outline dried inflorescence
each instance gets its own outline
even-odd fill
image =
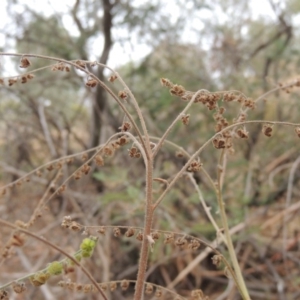
[[[223,257],[221,255],[217,254],[218,255],[214,255],[212,258],[212,263],[218,267],[220,266],[223,260]]]
[[[123,132],[126,132],[130,130],[132,127],[131,123],[129,122],[124,122],[121,127],[118,128]]]
[[[64,72],[62,71],[70,72],[70,67],[63,62],[60,62],[56,64],[50,69],[53,71],[59,71]]]
[[[97,154],[94,158],[94,160],[96,164],[96,165],[100,167],[104,165],[104,161],[103,157],[99,154]]]
[[[135,229],[133,228],[127,228],[129,229],[125,232],[125,236],[128,237],[132,237],[135,233]]]
[[[88,79],[88,80],[85,85],[88,87],[92,87],[92,88],[97,86],[98,82],[96,79],[92,78]]]
[[[249,136],[249,132],[245,129],[247,128],[238,128],[236,132],[238,136],[239,137],[243,139],[247,139]]]
[[[130,149],[128,149],[129,156],[133,158],[140,158],[141,156],[141,154],[137,147],[133,147]]]
[[[194,173],[200,171],[200,170],[203,165],[200,161],[199,159],[192,161],[188,167],[187,170],[188,172],[192,172]]]
[[[117,78],[117,76],[115,75],[111,75],[108,79],[109,82],[114,82]]]
[[[103,235],[105,235],[106,229],[104,226],[101,226],[98,230],[97,228],[97,232]]]
[[[270,137],[272,136],[273,126],[269,124],[265,124],[262,129],[262,132],[265,136]]]
[[[165,236],[164,243],[166,244],[170,244],[174,242],[175,237],[174,233],[169,233],[171,234],[165,234]]]
[[[27,290],[25,283],[23,282],[13,282],[12,287],[15,293],[20,294]]]
[[[27,57],[22,57],[20,61],[20,66],[18,67],[23,68],[28,68],[31,64],[31,63]]]
[[[152,284],[148,283],[146,283],[145,290],[145,294],[148,295],[152,294],[154,290],[154,288]]]
[[[121,232],[120,228],[116,227],[114,228],[113,229],[113,233],[115,237],[120,237],[121,236]]]
[[[125,90],[121,90],[123,91],[119,91],[118,96],[120,98],[125,101],[126,100],[127,100],[129,96],[127,91]]]
[[[195,239],[192,239],[188,245],[188,249],[195,250],[197,250],[201,245],[199,241]]]
[[[188,125],[190,120],[190,114],[186,114],[182,116],[181,119],[181,120],[184,125]]]
[[[127,290],[130,284],[131,283],[127,280],[122,280],[120,284],[122,290],[125,291]]]

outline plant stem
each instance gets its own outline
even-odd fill
[[[229,230],[225,208],[223,200],[221,186],[221,182],[219,180],[218,185],[218,203],[220,211],[222,223],[225,235],[227,241],[227,245],[231,261],[232,261],[233,266],[239,287],[239,289],[244,300],[251,300],[246,286],[242,274],[236,255],[234,248]],[[221,176],[218,176],[220,180]]]
[[[153,218],[154,209],[152,203],[152,194],[153,172],[153,155],[147,160],[146,169],[146,197],[145,218],[142,245],[141,247],[139,265],[136,285],[135,289],[134,300],[141,300],[143,296],[144,285],[148,259],[149,249],[149,244],[147,237],[151,234],[151,230]]]

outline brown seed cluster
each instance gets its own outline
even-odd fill
[[[66,72],[70,72],[70,67],[64,63],[62,62],[60,62],[56,64],[50,69],[55,72],[56,71]]]
[[[115,75],[111,75],[108,79],[109,82],[114,82],[117,78],[117,76]]]
[[[138,149],[137,147],[130,147],[132,148],[128,149],[128,153],[130,157],[135,158],[139,158],[141,157],[141,153]]]
[[[212,258],[212,263],[218,267],[220,266],[223,260],[223,257],[220,255],[214,255]]]
[[[184,125],[188,125],[190,120],[190,114],[186,114],[182,116],[181,119],[181,120]]]
[[[270,137],[272,136],[273,126],[269,124],[265,124],[264,126],[263,124],[262,132],[265,136]]]
[[[85,85],[88,87],[92,87],[92,88],[97,86],[98,82],[96,79],[92,78],[88,79]]]
[[[131,123],[129,122],[124,122],[121,127],[118,128],[123,132],[126,132],[130,130],[132,127]]]
[[[195,160],[191,162],[187,169],[188,172],[192,172],[194,173],[200,171],[200,170],[203,165],[200,161],[199,159],[197,160]]]
[[[24,292],[25,290],[26,292],[26,287],[24,282],[13,282],[12,287],[15,293],[20,294]]]
[[[27,57],[22,57],[20,61],[20,66],[18,67],[23,68],[28,68],[31,64],[31,63]]]
[[[120,98],[125,101],[127,100],[129,96],[127,91],[125,90],[121,90],[123,91],[119,91],[118,96]]]

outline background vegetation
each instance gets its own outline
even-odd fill
[[[300,3],[296,0],[276,1],[216,0],[178,0],[168,1],[78,0],[57,6],[44,1],[44,10],[29,1],[14,0],[6,3],[7,20],[0,32],[2,52],[34,53],[58,57],[68,60],[80,59],[100,62],[116,68],[137,98],[148,126],[150,135],[160,136],[183,108],[185,103],[172,96],[167,89],[161,87],[159,80],[163,76],[193,92],[202,88],[211,91],[237,90],[254,99],[278,86],[296,78],[299,74],[300,58]],[[261,132],[261,125],[250,125],[249,140],[235,144],[235,154],[229,157],[224,188],[224,199],[231,228],[236,228],[235,247],[250,294],[253,299],[296,299],[300,298],[299,214],[300,176],[299,167],[299,139],[292,130],[275,126],[273,138],[267,139]],[[81,152],[104,143],[113,134],[118,132],[124,118],[118,106],[100,86],[93,88],[85,87],[83,72],[40,72],[29,84],[3,85],[0,90],[0,118],[1,187],[46,163],[60,157]],[[142,226],[144,188],[143,165],[141,160],[132,160],[125,149],[106,159],[103,168],[94,166],[91,172],[77,181],[71,181],[66,192],[53,198],[31,230],[71,253],[78,249],[83,236],[60,228],[63,217],[69,215],[83,225],[119,225]],[[201,255],[201,250],[191,253],[161,243],[157,243],[151,254],[147,280],[175,289],[181,296],[193,289],[201,289],[212,299],[240,299],[231,281],[212,264],[210,253],[194,264]],[[183,179],[169,193],[157,212],[153,227],[191,234],[208,241],[216,239],[216,232],[206,216],[190,182]],[[136,278],[139,248],[139,242],[107,235],[101,236],[93,257],[85,264],[99,282]],[[12,232],[9,228],[1,228],[0,237],[2,248],[0,285],[45,267],[50,262],[61,258],[56,252],[37,241],[28,240],[23,247],[13,247],[6,258],[4,246]],[[51,187],[55,174],[44,168],[41,174],[32,175],[29,183],[24,182],[7,190],[0,200],[1,218],[13,222],[19,220],[27,222],[46,189]],[[214,134],[214,115],[201,106],[194,106],[188,127],[177,124],[168,138],[192,153]],[[299,89],[269,94],[249,115],[250,119],[287,121],[296,123],[299,119]],[[96,299],[95,295],[76,293],[58,287],[54,280],[40,289],[28,288],[22,299]],[[167,181],[186,161],[177,157],[176,149],[166,144],[155,161],[155,173]],[[201,172],[193,175],[215,217],[219,219],[217,202],[209,184]],[[211,144],[201,155],[201,159],[212,178],[216,178],[218,153]],[[1,57],[0,77],[20,75],[19,59]],[[62,172],[65,179],[88,158],[80,155]],[[226,117],[231,120],[237,116],[239,108],[228,102]],[[111,73],[100,68],[91,68],[92,72],[106,82]],[[119,289],[112,293],[112,299],[131,299],[130,292],[125,293]],[[78,271],[73,279],[79,282],[88,280]],[[47,62],[34,59],[34,68],[43,67]],[[112,90],[118,93],[120,85],[108,83]],[[226,254],[226,248],[221,244],[217,248]],[[157,182],[158,193],[161,187]]]

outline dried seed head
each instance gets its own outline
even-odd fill
[[[105,228],[106,227],[102,226],[96,231],[99,233],[105,235]]]
[[[184,156],[183,152],[179,151],[176,151],[175,156],[176,154],[176,157],[180,158],[184,157]]]
[[[106,291],[108,287],[106,283],[102,283],[101,282],[100,287],[102,291]]]
[[[145,290],[145,294],[149,295],[152,294],[154,289],[152,284],[148,283],[146,283]]]
[[[197,250],[201,245],[199,241],[194,239],[193,240],[192,239],[188,245],[188,248],[192,250]]]
[[[188,114],[186,114],[181,117],[182,122],[184,125],[188,125],[190,120],[190,115]]]
[[[300,136],[300,127],[296,127],[295,130],[296,133],[299,138]]]
[[[82,154],[81,159],[82,161],[86,161],[88,159],[88,155],[89,154],[86,153]]]
[[[21,83],[23,84],[27,82],[27,77],[26,76],[22,76],[21,79]]]
[[[121,90],[123,91],[119,91],[118,96],[120,98],[123,100],[127,100],[128,98],[128,94],[126,90]]]
[[[85,85],[88,87],[92,87],[92,88],[97,86],[98,83],[96,79],[92,78],[90,80],[89,78]]]
[[[245,100],[244,98],[243,106],[246,107],[253,109],[255,108],[255,102],[254,100],[250,98],[246,98]]]
[[[262,131],[265,136],[270,137],[272,136],[273,127],[269,124],[265,124],[263,127]]]
[[[161,77],[160,82],[162,85],[163,86],[170,88],[171,88],[175,85],[168,79],[166,78],[162,78]]]
[[[0,85],[4,85],[4,81],[1,77],[0,80]]]
[[[218,267],[219,267],[222,261],[222,256],[220,255],[214,255],[212,258],[212,263]]]
[[[178,238],[175,242],[175,245],[183,248],[184,247],[186,246],[188,242],[187,241],[184,237],[182,237]]]
[[[70,229],[76,232],[77,231],[81,231],[82,227],[80,224],[74,221],[73,220],[69,226]]]
[[[16,82],[17,84],[17,78],[12,78],[8,79],[9,86],[11,86],[15,84]]]
[[[110,290],[113,291],[117,289],[117,283],[115,282],[111,282],[110,285]]]
[[[120,285],[122,290],[124,291],[128,289],[129,285],[130,284],[128,280],[122,280]]]
[[[214,146],[216,149],[224,149],[226,145],[226,140],[222,137],[218,137],[214,139],[213,140],[212,142]]]
[[[163,297],[163,293],[161,289],[160,288],[156,288],[155,297],[158,298],[162,298]]]
[[[111,75],[108,79],[109,82],[114,82],[117,78],[117,76],[115,75]]]
[[[124,135],[125,136],[121,136],[117,141],[118,142],[120,146],[122,146],[128,143],[129,141],[128,137]]]
[[[63,193],[66,189],[66,185],[65,184],[63,185],[60,187],[59,186],[58,192],[59,194]]]
[[[170,90],[170,92],[172,95],[179,96],[179,97],[183,96],[185,92],[185,88],[183,86],[175,84]]]
[[[33,79],[35,76],[36,75],[30,73],[26,75],[26,78],[29,80]]]
[[[17,247],[22,247],[25,243],[26,240],[25,235],[19,233],[15,233],[12,237],[9,242],[10,244],[11,245]]]
[[[115,237],[117,237],[121,236],[121,232],[120,228],[116,227],[114,228],[113,229],[113,233]]]
[[[126,237],[132,237],[135,233],[135,229],[133,228],[128,228],[128,229],[125,234]]]
[[[77,180],[81,179],[82,175],[83,174],[79,171],[75,172],[75,174],[73,176],[75,180]]]
[[[61,226],[64,228],[69,228],[72,222],[72,218],[69,216],[65,216],[63,219]]]
[[[28,68],[31,64],[28,58],[24,57],[22,57],[20,62],[20,66],[18,67],[23,68]]]
[[[152,231],[151,236],[153,239],[154,240],[158,240],[160,236],[160,233],[158,232],[153,232]]]
[[[69,163],[69,165],[73,163],[74,162],[74,158],[72,157],[73,158],[68,158],[66,161],[68,165]]]
[[[49,165],[45,168],[49,171],[52,171],[54,169],[54,165],[52,164]]]
[[[165,234],[164,244],[165,242],[165,244],[169,244],[174,242],[174,233],[169,233],[171,234]]]
[[[25,291],[26,291],[26,287],[24,282],[13,282],[12,287],[15,293],[20,294]],[[2,299],[1,296],[0,299]]]
[[[96,165],[100,167],[104,165],[104,160],[100,154],[97,154],[94,159],[94,160],[96,164]]]
[[[244,128],[239,128],[237,131],[237,135],[241,138],[246,139],[250,136],[249,135],[248,131]]]
[[[90,172],[91,167],[87,164],[84,164],[81,169],[81,172],[86,175]]]
[[[129,155],[130,157],[135,158],[139,158],[141,157],[141,153],[139,152],[138,148],[134,147],[130,148],[132,149],[128,149]]]
[[[85,284],[83,287],[83,292],[85,293],[89,293],[93,291],[93,285],[91,284]]]
[[[82,68],[86,68],[86,63],[80,60],[78,60],[74,63],[77,65]]]
[[[107,145],[109,146],[106,146],[103,148],[103,152],[105,156],[111,156],[113,155],[115,151],[114,148],[111,147],[111,145]]]
[[[203,165],[200,161],[199,159],[197,160],[195,160],[191,162],[187,169],[188,172],[196,172],[200,171],[200,170]]]
[[[124,122],[121,127],[118,128],[123,132],[126,132],[130,130],[132,126],[130,122]]]
[[[138,241],[142,241],[143,239],[143,234],[140,230],[136,236],[136,238]]]

